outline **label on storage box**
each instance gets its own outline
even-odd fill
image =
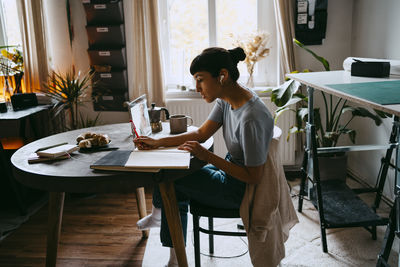
[[[114,97],[112,96],[102,96],[103,101],[113,101],[114,99]]]
[[[110,73],[101,73],[100,76],[102,78],[112,78],[112,74]]]
[[[99,51],[98,54],[100,56],[110,56],[111,52],[110,54],[110,51]]]
[[[308,16],[307,18],[307,13],[303,14],[298,14],[297,19],[297,24],[307,24],[307,20]]]
[[[90,2],[90,0],[82,0],[82,3],[85,4],[89,4]]]
[[[96,30],[98,32],[109,32],[109,28],[107,27],[97,27]]]
[[[299,0],[297,6],[297,12],[300,13],[306,13],[307,11],[307,4],[308,4],[307,0]]]
[[[94,9],[106,9],[106,4],[96,4],[95,6],[94,4]]]

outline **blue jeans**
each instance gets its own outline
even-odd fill
[[[175,187],[185,243],[186,243],[187,227],[187,218],[188,206],[191,199],[202,204],[218,208],[235,209],[239,209],[245,190],[246,184],[227,174],[223,171],[210,164],[209,164],[192,174],[175,181]],[[153,191],[153,205],[162,208],[162,214],[160,236],[162,245],[168,247],[173,247],[165,214],[162,204],[161,196],[158,187]],[[226,159],[230,159],[229,154]]]

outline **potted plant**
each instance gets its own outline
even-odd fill
[[[373,120],[378,127],[382,123],[382,119],[391,116],[379,111],[371,112],[363,107],[351,106],[347,104],[347,100],[340,98],[335,100],[331,95],[327,95],[323,92],[319,91],[322,96],[324,107],[323,111],[319,108],[314,108],[314,121],[316,133],[317,147],[333,147],[337,145],[339,138],[343,135],[348,135],[352,143],[355,143],[356,135],[356,131],[348,126],[355,117],[365,117]],[[278,108],[275,113],[275,122],[283,112],[290,111],[296,114],[295,124],[289,128],[288,139],[291,134],[301,133],[305,131],[305,125],[308,115],[308,99],[306,95],[301,92],[302,88],[299,82],[292,80],[288,80],[281,86],[271,90],[271,100]],[[323,165],[326,160],[328,165],[332,165],[332,161],[347,162],[347,156],[343,154],[324,154],[330,159],[322,158],[319,160],[321,167],[321,179],[323,177],[323,173],[326,169]],[[316,54],[311,50],[307,48],[299,40],[294,39],[295,44],[311,54],[316,59],[323,64],[326,71],[330,71],[329,62],[324,58]],[[346,170],[347,165],[336,169],[342,169]],[[342,116],[347,113],[351,116]],[[331,171],[327,171],[329,174]]]
[[[85,120],[79,111],[79,106],[85,102],[86,93],[89,88],[92,87],[92,80],[94,73],[90,70],[83,73],[74,71],[76,69],[72,67],[68,72],[63,73],[52,71],[48,78],[48,82],[45,85],[45,94],[55,101],[55,116],[57,116],[61,111],[66,110],[69,116],[69,125],[68,130],[76,129],[85,125],[79,125],[79,118],[81,123],[84,124]],[[91,124],[96,123],[99,115],[96,118]],[[88,121],[87,117],[86,121]]]

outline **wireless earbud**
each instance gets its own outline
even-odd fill
[[[220,78],[219,82],[220,80],[220,83],[222,83],[224,76],[225,75],[221,75]]]

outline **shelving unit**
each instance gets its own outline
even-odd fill
[[[128,89],[127,66],[125,43],[125,31],[123,11],[123,0],[82,0],[86,15],[87,21],[86,29],[89,43],[88,53],[91,67],[96,71],[94,78],[95,84],[92,92],[94,111],[125,111],[126,109],[123,105],[124,101],[128,101]]]

